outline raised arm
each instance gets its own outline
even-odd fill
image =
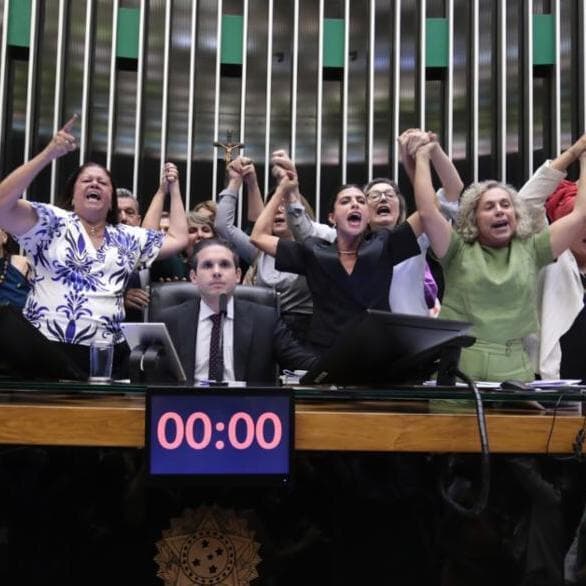
[[[286,218],[288,226],[295,240],[301,242],[310,237],[317,237],[332,242],[336,239],[336,230],[330,226],[313,221],[310,217],[300,196],[299,190],[295,189],[288,194],[288,203],[286,209]],[[297,177],[297,171],[294,163],[285,150],[278,150],[273,152],[271,161],[273,166],[272,171],[274,177],[279,181],[288,174],[291,177]]]
[[[550,225],[550,238],[552,254],[556,258],[563,252],[578,238],[586,232],[586,152],[582,152],[579,159],[580,165],[580,174],[577,195],[574,202],[574,208],[571,213],[557,220]]]
[[[220,193],[215,218],[215,229],[219,236],[232,243],[236,248],[239,255],[249,264],[253,262],[258,253],[258,249],[251,243],[248,235],[235,225],[236,206],[238,199],[240,187],[243,181],[242,172],[245,166],[241,165],[240,157],[231,162],[228,167],[228,186]]]
[[[165,236],[164,241],[158,256],[159,259],[170,257],[182,251],[188,245],[188,230],[186,214],[183,203],[181,194],[177,167],[171,163],[165,163],[165,177],[169,189],[170,199],[169,230]]]
[[[574,162],[579,159],[580,155],[586,151],[586,133],[569,148],[553,160],[548,161],[538,168],[531,178],[526,182],[520,190],[519,194],[525,201],[529,205],[542,209],[544,204],[547,199],[557,188],[561,181],[565,178],[567,168]]]
[[[411,183],[414,184],[415,174],[415,162],[414,158],[410,153],[407,147],[410,135],[414,132],[419,131],[418,129],[407,129],[397,138],[399,149],[399,155],[405,171]]]
[[[437,140],[437,136],[431,132],[430,136],[432,143],[435,145],[431,152],[431,162],[438,175],[444,191],[446,199],[451,202],[458,201],[464,185],[458,172],[452,161],[447,155]]]
[[[551,167],[559,171],[565,172],[570,165],[575,161],[579,159],[582,154],[586,151],[586,134],[583,134],[573,145],[549,163]]]
[[[264,204],[260,189],[258,184],[258,180],[255,167],[251,159],[245,157],[241,157],[242,167],[241,171],[242,177],[247,189],[247,220],[255,223],[264,208]]]
[[[458,200],[464,186],[459,174],[452,161],[447,155],[439,143],[435,133],[421,130],[421,129],[412,128],[405,131],[399,136],[398,140],[400,156],[406,172],[412,183],[414,183],[415,169],[415,152],[420,146],[429,142],[433,143],[434,147],[431,151],[431,162],[440,180],[444,193],[445,197],[448,202],[454,202]]]
[[[16,169],[5,178],[0,184],[0,227],[12,234],[17,236],[23,234],[32,228],[38,220],[36,212],[29,202],[20,199],[21,195],[29,186],[42,169],[58,158],[73,151],[77,148],[76,140],[71,131],[78,117],[76,113],[57,133],[43,150],[33,158]]]
[[[273,196],[267,203],[263,211],[256,222],[250,238],[252,243],[260,250],[272,256],[276,255],[279,238],[272,234],[272,229],[274,218],[280,204],[288,201],[289,194],[294,192],[298,189],[297,178],[290,173],[281,178],[281,180]]]
[[[166,196],[169,191],[170,182],[178,179],[178,171],[176,167],[173,163],[167,162],[164,167],[159,187],[152,198],[142,223],[142,227],[149,229],[160,230],[160,224]]]
[[[438,208],[432,181],[430,164],[431,156],[431,150],[435,148],[432,142],[419,147],[415,154],[415,167],[414,190],[417,209],[425,232],[429,238],[433,250],[437,257],[441,258],[446,254],[451,240],[452,230],[451,226]]]

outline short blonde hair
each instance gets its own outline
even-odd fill
[[[210,213],[212,217],[212,221],[214,221],[217,208],[217,203],[213,200],[206,200],[196,204],[192,209],[193,212],[200,212],[204,210]]]
[[[187,215],[188,226],[192,227],[196,225],[204,225],[208,226],[211,230],[215,238],[216,233],[214,224],[208,217],[197,212],[192,210]]]
[[[476,218],[477,210],[480,199],[488,190],[495,188],[503,189],[510,197],[517,221],[517,226],[515,234],[518,238],[524,239],[530,236],[533,231],[532,227],[533,225],[527,209],[517,192],[512,186],[495,180],[489,180],[473,184],[465,190],[460,199],[459,212],[458,218],[456,224],[456,229],[465,242],[471,243],[478,239],[479,233]]]

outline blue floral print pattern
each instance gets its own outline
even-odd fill
[[[117,343],[123,340],[120,323],[124,318],[123,294],[125,285],[131,273],[138,267],[148,267],[156,258],[163,241],[163,235],[157,231],[121,225],[106,225],[103,244],[96,250],[77,215],[47,204],[32,203],[40,219],[31,230],[18,239],[27,252],[33,267],[32,289],[22,314],[50,340],[75,344],[89,345],[94,339],[101,339]]]

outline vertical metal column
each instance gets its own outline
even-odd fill
[[[141,167],[140,163],[142,154],[142,129],[143,125],[142,121],[143,99],[144,72],[145,34],[146,12],[147,8],[146,4],[146,0],[140,0],[139,36],[138,58],[137,69],[136,102],[135,136],[134,155],[133,184],[133,194],[138,195],[139,172]]]
[[[169,83],[169,68],[171,37],[171,16],[172,2],[168,0],[165,4],[165,21],[164,30],[163,63],[162,92],[161,117],[160,157],[160,171],[159,175],[162,176],[164,166],[167,156],[168,120],[168,105]]]
[[[426,128],[426,80],[426,0],[420,0],[419,21],[419,34],[420,36],[418,46],[418,80],[417,85],[418,99],[417,99],[419,111],[418,124],[419,128],[424,129]]]
[[[497,41],[498,43],[497,50],[497,130],[496,153],[498,165],[498,177],[500,181],[506,182],[507,174],[507,52],[507,0],[498,0],[497,11]]]
[[[270,166],[271,144],[270,140],[271,122],[271,107],[272,89],[273,35],[273,0],[269,0],[268,6],[267,25],[267,52],[266,75],[265,130],[265,146],[264,177],[264,194],[265,200],[269,190],[269,178]]]
[[[106,167],[110,170],[112,162],[114,143],[114,139],[115,127],[114,129],[115,113],[116,81],[116,62],[117,56],[118,22],[119,0],[113,0],[112,11],[112,36],[111,45],[110,68],[109,88],[108,109],[107,139],[106,154]]]
[[[400,67],[401,45],[401,0],[396,0],[395,4],[393,38],[393,44],[392,49],[393,53],[392,72],[393,79],[392,86],[393,90],[392,105],[393,110],[392,131],[395,136],[392,136],[392,177],[395,181],[398,179],[399,149],[397,141],[395,139],[399,134],[401,130],[399,126],[400,114]]]
[[[244,0],[243,9],[243,25],[242,48],[242,69],[241,86],[240,109],[240,129],[239,142],[245,143],[246,139],[245,134],[246,106],[247,76],[247,56],[248,34],[248,11],[249,9],[248,0]],[[241,185],[240,192],[240,196],[238,199],[238,225],[242,228],[243,219],[242,208],[243,204],[242,189]],[[240,154],[244,154],[245,150],[244,148],[240,150]]]
[[[189,78],[189,84],[188,121],[186,170],[186,183],[185,204],[186,210],[191,210],[191,203],[190,199],[191,195],[192,173],[193,150],[195,115],[195,78],[196,56],[197,40],[196,36],[197,28],[197,20],[198,0],[192,0],[191,24],[190,37],[190,55]]]
[[[453,75],[454,63],[453,55],[454,39],[454,0],[447,0],[448,41],[448,62],[445,97],[446,96],[446,128],[444,140],[445,148],[447,155],[451,159],[453,155],[453,95],[454,97],[453,85],[454,73]]]
[[[296,138],[297,132],[297,100],[298,88],[299,36],[299,0],[294,0],[293,7],[293,17],[292,60],[291,113],[291,127],[290,134],[291,140],[291,157],[294,162],[296,159],[296,150],[297,142]]]
[[[477,183],[479,166],[478,162],[479,150],[478,144],[479,140],[479,70],[478,66],[479,56],[479,0],[473,0],[472,7],[472,39],[471,54],[472,68],[471,66],[472,78],[471,121],[470,150],[470,154],[472,161],[472,181]]]
[[[316,140],[316,174],[315,197],[315,207],[316,217],[320,218],[321,188],[322,132],[323,89],[323,62],[324,30],[324,0],[319,0],[318,29],[318,50],[317,85]]]
[[[93,24],[94,0],[86,0],[85,40],[84,49],[84,65],[82,87],[81,126],[80,144],[79,151],[79,159],[80,165],[84,164],[86,160],[88,148],[88,144],[90,140],[88,129],[89,125],[90,105],[90,88],[92,68],[94,44]]]
[[[533,174],[533,151],[534,119],[533,96],[533,0],[526,0],[524,18],[524,43],[523,60],[524,104],[523,103],[524,126],[523,146],[524,156],[524,174],[528,178]]]
[[[551,155],[556,156],[560,153],[561,147],[561,90],[560,86],[561,82],[561,62],[560,39],[560,5],[559,0],[552,0],[552,10],[554,21],[554,49],[555,59],[553,81],[553,108],[552,151]]]
[[[35,105],[35,87],[37,64],[38,26],[38,5],[37,0],[32,0],[31,5],[31,15],[29,39],[29,54],[27,84],[26,113],[24,155],[24,162],[28,161],[32,155],[32,143],[33,141],[32,132],[35,125],[33,117]]]
[[[219,124],[219,111],[221,71],[221,57],[222,35],[222,24],[223,4],[222,0],[218,0],[217,13],[216,51],[215,89],[214,102],[214,140],[218,140]],[[212,170],[213,175],[212,180],[212,191],[214,202],[217,197],[217,171],[218,163],[217,159],[218,151],[218,147],[214,147],[213,153]]]
[[[55,76],[54,104],[53,111],[53,135],[55,135],[61,127],[73,114],[69,112],[64,114],[64,120],[61,118],[63,110],[63,78],[65,58],[65,43],[66,37],[65,33],[66,17],[66,0],[59,0],[56,61]],[[53,160],[51,164],[50,195],[50,203],[55,204],[57,197],[57,160]]]
[[[376,0],[369,0],[369,7],[368,38],[368,47],[367,100],[367,145],[366,149],[367,159],[367,181],[370,182],[373,177],[373,173],[374,155],[373,151],[374,139],[374,106],[375,102],[374,98],[375,44],[375,24]]]
[[[4,114],[6,111],[6,84],[7,56],[8,32],[9,10],[9,0],[4,0],[3,21],[0,42],[0,113],[3,115],[0,115],[0,148],[3,148],[5,144],[5,118]]]
[[[349,81],[349,37],[350,19],[349,0],[344,0],[344,47],[343,74],[342,97],[342,131],[341,168],[342,172],[341,179],[341,183],[344,184],[347,182],[347,165],[348,143],[348,103]]]
[[[38,25],[38,4],[37,0],[32,0],[31,5],[31,12],[28,71],[27,84],[26,111],[26,117],[24,139],[24,163],[32,158],[33,131],[35,126],[33,116],[36,103],[36,95],[35,88],[37,65]],[[22,195],[26,199],[28,189]]]
[[[586,44],[586,2],[580,2],[578,10],[579,32],[580,30],[579,39],[580,54],[577,61],[579,90],[578,94],[580,97],[579,106],[579,116],[578,114],[579,123],[578,136],[586,131]]]

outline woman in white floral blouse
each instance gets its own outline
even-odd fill
[[[75,150],[77,145],[71,130],[76,120],[74,115],[38,155],[15,170],[0,183],[0,227],[15,236],[26,252],[33,270],[32,288],[23,311],[24,316],[52,342],[62,347],[83,371],[87,372],[89,364],[89,345],[95,340],[104,340],[116,344],[115,367],[121,363],[125,350],[119,323],[124,319],[123,292],[130,274],[138,267],[147,267],[157,258],[163,258],[179,252],[187,244],[187,226],[179,186],[171,187],[170,229],[167,233],[119,224],[114,184],[109,172],[99,164],[90,162],[79,168],[69,180],[65,189],[65,209],[46,204],[26,201],[20,197],[43,168],[56,159]]]

